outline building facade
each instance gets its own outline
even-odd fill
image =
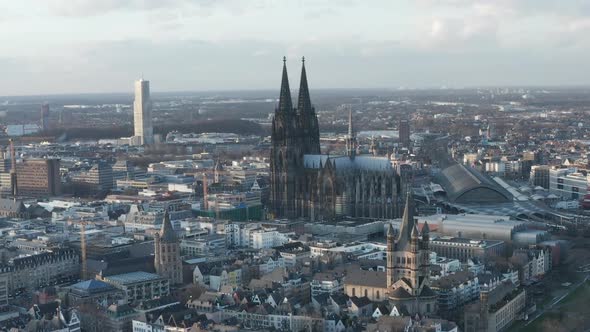
[[[112,167],[108,163],[100,162],[95,165],[89,170],[76,175],[72,177],[72,182],[82,185],[87,186],[89,190],[94,190],[99,191],[108,190],[112,189],[114,184]]]
[[[170,282],[169,280],[158,275],[141,271],[103,277],[98,275],[98,280],[105,282],[121,290],[125,293],[125,297],[129,303],[139,303],[139,302],[167,296],[170,294]]]
[[[505,249],[505,245],[504,241],[498,240],[475,240],[467,238],[452,237],[447,236],[433,238],[430,243],[430,249],[439,255],[444,257],[457,259],[462,262],[466,262],[469,259],[476,257],[484,260],[491,257],[503,255]]]
[[[536,165],[531,167],[530,178],[530,184],[534,186],[539,186],[545,189],[549,189],[550,181],[550,167],[547,165]]]
[[[510,282],[506,282],[492,289],[488,287],[481,287],[480,298],[478,303],[467,305],[465,312],[465,321],[464,332],[494,332],[506,330],[519,317],[526,307],[526,291],[518,289]]]
[[[61,194],[61,186],[60,163],[60,159],[28,159],[18,163],[16,167],[18,194],[25,196],[39,197],[56,196]]]
[[[586,174],[579,171],[575,168],[551,168],[549,175],[549,192],[567,200],[578,200],[585,196],[588,192],[588,188],[590,183],[590,177]]]
[[[44,133],[45,131],[49,129],[49,120],[50,108],[48,103],[45,103],[41,105],[40,128]]]
[[[399,138],[400,144],[404,147],[409,148],[410,146],[410,124],[408,119],[401,119],[399,122]]]
[[[12,293],[20,289],[36,289],[42,287],[54,285],[78,278],[80,273],[80,267],[79,256],[73,249],[58,249],[60,250],[50,251],[24,257],[15,258],[3,269],[8,277],[8,284],[9,292]]]

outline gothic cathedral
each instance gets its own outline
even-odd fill
[[[315,109],[311,103],[304,58],[303,61],[297,108],[293,106],[286,65],[286,59],[283,59],[282,79],[278,106],[275,110],[272,126],[270,162],[271,184],[270,198],[272,211],[277,218],[304,218],[314,220],[322,220],[333,219],[344,216],[376,218],[395,218],[400,216],[402,203],[399,198],[400,187],[398,178],[389,158],[370,155],[358,155],[356,137],[352,123],[352,110],[349,114],[349,130],[346,143],[347,149],[346,155],[324,155],[320,153],[320,140],[319,127]]]

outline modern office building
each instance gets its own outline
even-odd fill
[[[408,148],[410,147],[410,124],[408,119],[401,119],[399,123],[399,140],[402,146]]]
[[[547,165],[536,165],[531,167],[530,178],[530,184],[534,186],[539,186],[545,189],[549,189],[550,181],[550,167]]]
[[[112,167],[113,185],[116,185],[117,180],[134,180],[137,175],[141,175],[141,172],[136,169],[136,167],[131,164],[128,160],[121,159],[116,161]]]
[[[18,191],[19,195],[37,197],[56,196],[61,194],[61,186],[60,163],[60,159],[29,159],[17,164],[16,170]]]
[[[439,255],[444,257],[457,259],[465,263],[469,258],[477,257],[484,260],[490,257],[498,256],[502,255],[505,249],[505,245],[504,241],[498,240],[477,240],[465,238],[446,236],[438,236],[431,239],[430,245],[430,249]]]
[[[127,273],[103,277],[99,276],[98,280],[102,281],[124,291],[127,299],[128,303],[137,303],[170,295],[170,283],[168,279],[163,278],[156,274],[140,271]]]
[[[102,190],[108,190],[112,189],[114,183],[113,178],[113,172],[112,168],[108,163],[100,162],[95,165],[89,170],[76,175],[72,177],[72,182],[80,185],[87,186],[91,190],[101,191]]]
[[[139,145],[149,145],[154,143],[152,119],[152,105],[150,97],[150,92],[149,81],[141,79],[135,82],[134,120],[134,134],[136,141]]]
[[[50,110],[48,102],[41,105],[41,108],[40,127],[41,131],[45,131],[50,128],[49,127],[49,116]]]
[[[580,172],[576,167],[572,167],[568,168],[552,168],[549,172],[549,192],[567,200],[578,200],[585,196],[588,192],[588,189],[590,178],[587,174]]]
[[[0,308],[3,308],[8,305],[9,291],[9,278],[8,274],[4,273],[1,272],[5,271],[9,271],[9,269],[5,268],[3,268],[0,272]]]

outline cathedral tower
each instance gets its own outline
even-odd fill
[[[297,216],[295,207],[296,197],[296,179],[301,171],[302,156],[299,127],[299,123],[296,111],[293,107],[286,65],[286,58],[284,58],[281,86],[278,106],[275,110],[272,126],[272,140],[270,164],[271,178],[271,204],[275,216],[280,217],[292,218]]]
[[[182,284],[182,265],[180,257],[180,250],[179,241],[170,221],[168,212],[166,210],[164,217],[164,219],[161,230],[155,237],[155,259],[154,263],[157,274],[164,278],[168,278],[171,284]]]
[[[315,109],[311,102],[307,79],[305,64],[305,59],[303,56],[302,61],[301,79],[299,91],[298,104],[297,109],[301,131],[303,147],[303,154],[320,154],[319,127]]]
[[[293,218],[303,216],[306,210],[305,202],[309,199],[310,190],[304,180],[304,167],[303,160],[305,154],[319,154],[320,150],[319,139],[319,127],[315,110],[311,104],[304,59],[302,68],[297,110],[293,106],[286,65],[286,58],[284,58],[281,86],[278,106],[275,110],[272,126],[272,141],[270,161],[271,183],[271,207],[276,217]]]

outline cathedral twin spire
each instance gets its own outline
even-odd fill
[[[305,65],[305,56],[302,59],[302,67],[300,84],[299,93],[298,104],[298,108],[299,112],[312,112],[312,106],[309,91],[306,72]]]
[[[290,112],[294,111],[291,94],[286,64],[286,57],[283,57],[283,67],[281,87],[279,101],[278,111],[285,112]],[[312,111],[312,107],[305,68],[305,59],[303,56],[302,61],[302,68],[297,109],[300,112],[307,112]]]
[[[290,87],[289,86],[289,82],[286,64],[286,56],[283,59],[283,67],[281,87],[280,93],[278,110],[282,112],[291,112],[293,109]]]

